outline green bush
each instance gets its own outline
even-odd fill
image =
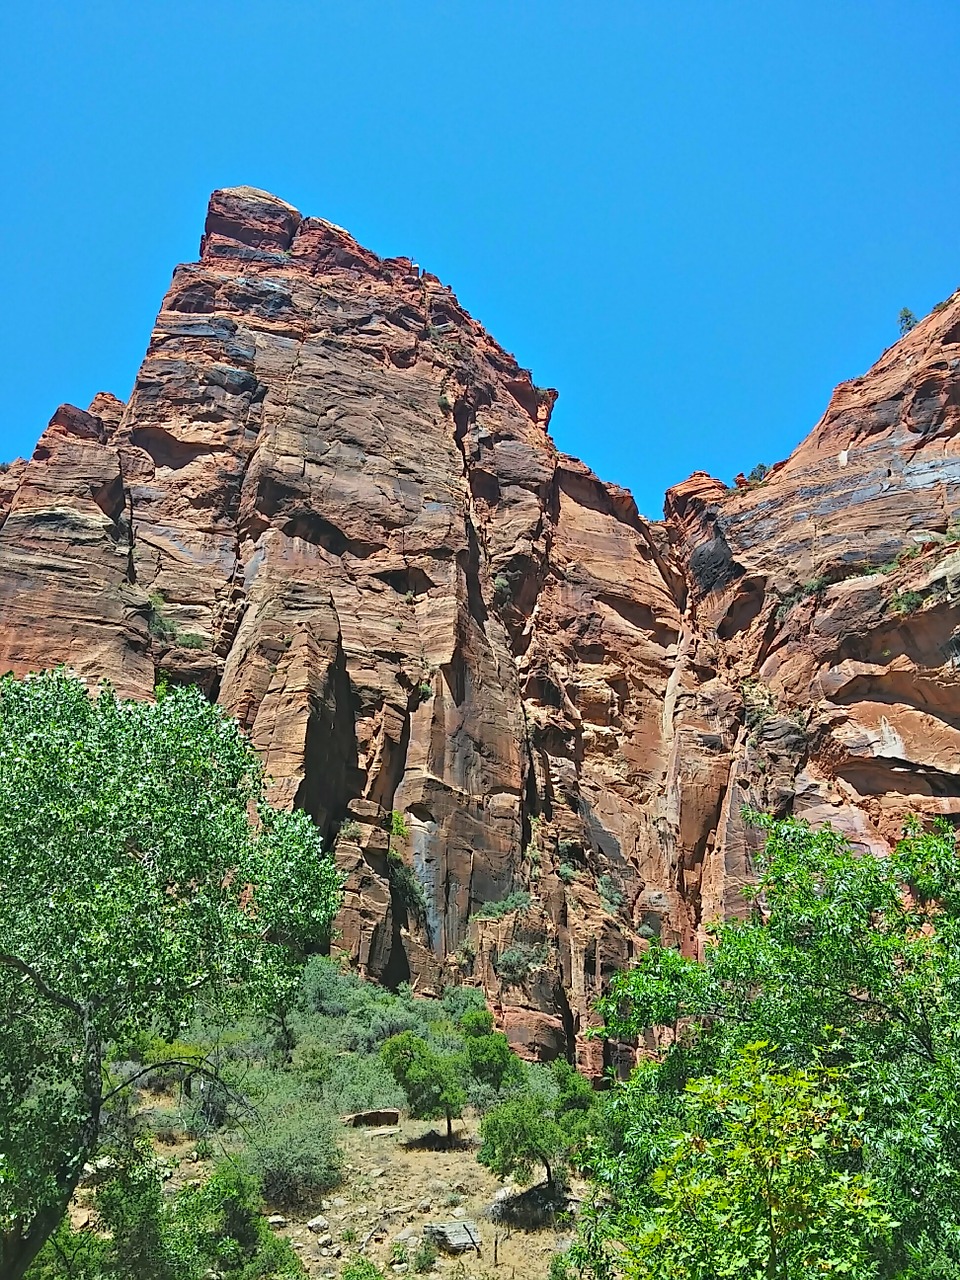
[[[605,874],[598,877],[597,885],[603,907],[611,914],[615,914],[623,905],[624,897],[610,876]]]
[[[193,632],[186,632],[175,635],[177,645],[181,648],[192,650],[198,650],[205,649],[208,645],[208,639],[201,634]]]
[[[558,866],[557,873],[558,877],[563,883],[568,885],[574,882],[577,877],[577,869],[569,863],[562,863]]]
[[[384,1272],[369,1259],[362,1257],[356,1257],[345,1263],[341,1271],[341,1280],[384,1280]]]
[[[509,578],[503,574],[497,574],[493,580],[493,586],[494,590],[493,599],[495,605],[499,606],[508,602],[512,596],[512,588]]]
[[[916,611],[923,602],[923,596],[917,591],[896,592],[891,599],[890,606],[894,613],[901,616],[905,616]]]
[[[265,1199],[272,1205],[291,1208],[311,1204],[341,1180],[342,1156],[334,1136],[336,1122],[327,1107],[301,1100],[294,1102],[269,1101],[259,1108],[258,1125],[251,1132],[246,1161],[251,1172],[259,1179]]]
[[[412,1266],[415,1273],[420,1274],[426,1274],[432,1270],[438,1258],[438,1249],[432,1240],[422,1238],[412,1258]]]
[[[534,947],[527,944],[516,944],[498,955],[494,962],[495,971],[501,979],[511,985],[520,985],[528,977],[532,970],[540,966],[545,962],[547,954],[545,946]]]
[[[473,912],[472,918],[479,920],[490,920],[500,918],[515,911],[525,911],[529,908],[531,901],[531,895],[523,891],[516,891],[499,901],[486,903]]]
[[[28,1280],[164,1280],[202,1280],[214,1274],[222,1280],[301,1280],[306,1275],[290,1244],[273,1233],[262,1215],[262,1204],[255,1180],[236,1164],[222,1164],[202,1186],[181,1188],[172,1199],[164,1198],[158,1166],[141,1150],[119,1165],[115,1175],[97,1191],[95,1205],[104,1233],[73,1233],[65,1220],[28,1272]]]
[[[388,864],[388,874],[391,885],[408,916],[421,920],[426,919],[427,903],[423,888],[413,868],[391,855]]]

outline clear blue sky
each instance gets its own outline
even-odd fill
[[[86,404],[101,387],[126,398],[173,266],[195,257],[209,190],[221,185],[254,184],[347,228],[381,255],[408,254],[454,287],[461,301],[544,384],[560,388],[554,438],[605,477],[632,487],[642,511],[659,515],[663,489],[700,467],[722,477],[785,456],[818,418],[836,381],[861,373],[894,338],[902,305],[921,315],[960,283],[960,5],[954,0],[609,0],[301,0],[157,0],[153,3],[18,0],[0,16],[2,280],[0,458],[28,452],[58,402]]]

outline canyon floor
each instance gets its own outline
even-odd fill
[[[547,1280],[552,1258],[572,1242],[573,1218],[527,1231],[493,1222],[487,1214],[498,1191],[519,1189],[501,1181],[476,1161],[479,1122],[469,1115],[455,1127],[454,1148],[433,1149],[434,1128],[429,1124],[407,1120],[385,1130],[343,1128],[344,1175],[342,1183],[318,1204],[295,1211],[264,1207],[277,1233],[291,1241],[311,1279],[336,1280],[346,1262],[362,1252],[389,1275],[417,1274],[411,1263],[394,1262],[391,1250],[396,1240],[405,1244],[412,1259],[426,1223],[469,1221],[479,1228],[481,1252],[454,1256],[440,1252],[432,1268],[423,1274],[469,1280]],[[210,1175],[214,1161],[196,1159],[194,1142],[159,1149],[173,1172],[170,1181],[174,1187]],[[311,1230],[307,1224],[320,1214],[329,1225],[321,1231]],[[585,1185],[574,1181],[571,1187],[571,1204],[575,1205]]]

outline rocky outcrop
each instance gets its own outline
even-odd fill
[[[556,451],[547,433],[555,392],[542,389],[459,305],[450,290],[406,259],[379,259],[338,228],[251,188],[234,188],[212,196],[199,261],[176,270],[128,404],[100,395],[87,410],[60,408],[30,458],[0,476],[0,659],[18,673],[61,661],[132,696],[150,697],[157,680],[196,682],[239,717],[262,755],[277,801],[304,806],[335,844],[348,889],[337,944],[365,974],[430,992],[451,981],[480,983],[517,1047],[544,1057],[576,1047],[585,1066],[602,1066],[602,1047],[581,1038],[598,991],[655,935],[695,952],[709,918],[740,909],[739,887],[751,873],[752,836],[739,815],[743,802],[835,820],[869,848],[884,848],[907,810],[953,814],[958,801],[952,601],[960,559],[952,528],[960,467],[953,445],[960,380],[960,302],[956,298],[885,355],[868,377],[841,387],[813,435],[761,483],[732,491],[701,473],[669,493],[665,523],[643,521],[629,494]]]
[[[759,482],[730,492],[700,473],[667,494],[666,509],[678,557],[686,566],[694,660],[715,670],[725,689],[743,700],[743,713],[722,735],[731,765],[710,854],[703,864],[701,919],[737,909],[738,885],[750,872],[751,835],[739,815],[742,802],[839,826],[865,849],[882,850],[898,837],[907,814],[951,816],[960,813],[960,691],[956,658],[960,651],[960,621],[955,608],[960,541],[960,292],[885,353],[868,374],[838,387],[822,420],[795,452]]]

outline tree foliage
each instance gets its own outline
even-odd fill
[[[520,1091],[490,1110],[481,1120],[481,1145],[477,1159],[500,1177],[512,1177],[527,1183],[535,1166],[542,1165],[549,1185],[571,1165],[577,1165],[596,1125],[596,1097],[590,1084],[566,1060],[558,1059],[551,1065],[547,1088]]]
[[[688,1083],[685,1128],[673,1138],[670,1151],[651,1177],[652,1203],[638,1230],[626,1234],[622,1260],[628,1274],[659,1280],[698,1276],[775,1278],[781,1280],[827,1272],[866,1279],[877,1274],[870,1246],[888,1235],[892,1220],[880,1208],[865,1174],[850,1170],[857,1160],[849,1110],[837,1085],[839,1070],[778,1068],[762,1042],[745,1046],[726,1074]]]
[[[493,1016],[486,1010],[470,1010],[462,1016],[458,1025],[464,1039],[464,1053],[467,1071],[478,1082],[489,1087],[497,1094],[522,1083],[523,1075],[520,1061],[509,1045],[507,1038],[503,1033],[493,1031]]]
[[[163,691],[155,703],[122,701],[107,687],[92,696],[83,681],[60,671],[0,683],[0,995],[5,1033],[0,1044],[0,1274],[17,1280],[60,1220],[85,1163],[96,1148],[105,1105],[118,1085],[106,1080],[104,1066],[109,1047],[150,1028],[171,1040],[201,1000],[226,1014],[250,1003],[273,1005],[290,992],[305,951],[325,942],[340,899],[340,880],[307,816],[276,811],[263,801],[261,766],[238,725],[193,688]]]
[[[750,1147],[742,1130],[758,1092],[769,1094],[769,1125],[785,1177],[802,1145],[820,1134],[813,1163],[820,1170],[814,1190],[830,1195],[837,1214],[847,1211],[849,1256],[842,1267],[816,1230],[830,1215],[829,1207],[791,1219],[780,1270],[738,1272],[792,1278],[824,1271],[902,1278],[960,1275],[960,858],[952,831],[943,824],[926,833],[914,823],[888,859],[858,854],[835,830],[753,816],[768,833],[748,918],[716,926],[702,964],[655,945],[643,954],[636,969],[617,977],[601,1009],[607,1035],[622,1039],[641,1037],[658,1051],[608,1096],[609,1143],[594,1154],[593,1173],[606,1194],[585,1234],[596,1271],[604,1273],[603,1237],[639,1249],[668,1205],[728,1162],[732,1143]],[[745,1213],[756,1200],[746,1181],[723,1179],[734,1200],[723,1213]],[[688,1263],[677,1275],[725,1274]],[[693,1142],[703,1142],[704,1162],[688,1159]],[[762,1055],[748,1049],[759,1042],[767,1046]]]
[[[289,1243],[272,1233],[262,1213],[263,1208],[256,1182],[241,1166],[224,1163],[202,1185],[182,1187],[174,1196],[163,1196],[160,1170],[144,1150],[126,1153],[129,1157],[101,1187],[95,1201],[100,1231],[73,1232],[65,1221],[43,1249],[30,1271],[30,1280],[169,1280],[201,1280],[215,1274],[223,1280],[301,1280],[305,1273]]]
[[[452,1120],[460,1117],[467,1102],[463,1055],[438,1049],[410,1030],[388,1039],[382,1049],[383,1060],[406,1094],[411,1114],[416,1119],[445,1118],[448,1143],[452,1141]]]
[[[898,324],[901,337],[906,335],[918,324],[918,320],[914,313],[908,308],[905,307],[900,310],[898,317]]]

